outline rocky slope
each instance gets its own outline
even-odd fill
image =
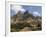
[[[19,11],[16,15],[12,16],[11,17],[11,32],[21,32],[25,31],[23,32],[28,31],[38,31],[42,29],[41,22],[42,24],[42,20],[41,16],[36,16],[36,17],[31,14],[27,13],[29,12],[27,11],[23,14]]]

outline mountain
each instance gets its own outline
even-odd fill
[[[41,22],[42,18],[40,16],[36,16],[36,17],[32,15],[32,14],[27,11],[26,10],[23,14],[21,11],[17,11],[19,12],[15,15],[13,16],[11,16],[11,32],[12,32],[16,31],[14,32],[24,31],[22,30],[26,31],[34,31],[41,30],[42,29],[41,24],[42,20]],[[30,30],[30,29],[31,29],[32,30]]]

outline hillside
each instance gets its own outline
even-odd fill
[[[41,23],[42,25],[42,20],[41,16],[33,16],[30,12],[29,14],[27,10],[25,13],[20,12],[22,11],[17,11],[19,12],[15,15],[13,16],[11,16],[11,32],[21,32],[25,31],[23,32],[28,31],[37,31],[42,30],[42,28]]]

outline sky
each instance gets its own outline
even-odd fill
[[[37,6],[27,5],[11,5],[10,8],[11,12],[10,12],[12,17],[14,15],[19,11],[22,11],[23,14],[26,10],[30,11],[28,12],[31,13],[35,16],[42,16],[42,7],[41,6]]]

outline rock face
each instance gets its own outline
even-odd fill
[[[35,31],[43,29],[42,28],[41,21],[42,23],[41,19],[42,20],[41,16],[38,16],[36,17],[31,14],[27,13],[29,12],[28,11],[24,12],[24,14],[20,13],[20,12],[15,15],[16,16],[11,16],[11,32],[16,32],[23,31],[21,32],[26,31]]]

